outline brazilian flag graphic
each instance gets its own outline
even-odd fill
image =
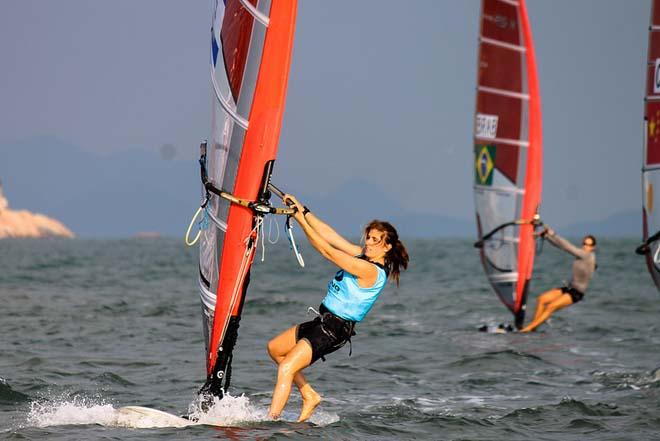
[[[475,180],[477,184],[490,186],[492,183],[493,172],[495,164],[496,150],[496,145],[475,145]]]

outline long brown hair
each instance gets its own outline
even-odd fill
[[[385,256],[385,266],[388,270],[389,276],[399,287],[399,279],[401,268],[407,269],[409,260],[409,256],[404,244],[400,241],[397,230],[387,221],[373,220],[366,225],[364,232],[365,236],[373,229],[380,231],[385,233],[385,243],[392,246]]]

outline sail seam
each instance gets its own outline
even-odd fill
[[[207,213],[213,222],[218,228],[224,232],[228,231],[227,230],[227,224],[215,216],[211,211],[207,209]]]
[[[493,238],[489,240],[494,241],[498,241],[510,243],[519,243],[519,239],[515,237],[507,236],[503,236],[505,237],[497,238]]]
[[[215,70],[212,59],[210,64],[211,68],[211,81],[214,91],[217,100],[225,112],[241,127],[245,130],[247,130],[249,123],[248,121],[233,110],[228,102],[223,98],[221,93],[215,77]]]
[[[525,94],[516,92],[508,91],[503,89],[487,87],[488,86],[480,86],[476,89],[479,91],[507,97],[519,99],[528,101],[530,98],[529,94]]]
[[[518,7],[519,7],[519,2],[518,2],[514,0],[497,0],[503,3]]]
[[[259,11],[247,0],[239,0],[243,7],[259,22],[266,27],[270,26],[269,25],[269,17]]]
[[[475,139],[483,140],[489,142],[496,142],[515,145],[521,147],[527,148],[530,145],[528,141],[524,141],[504,138],[487,138],[483,137],[475,136]]]
[[[480,41],[483,43],[489,44],[507,49],[523,53],[526,52],[526,48],[524,46],[516,45],[504,42],[500,40],[494,39],[488,37],[480,36]]]
[[[202,285],[202,281],[198,279],[199,283],[199,287],[202,301],[209,311],[214,311],[216,303],[217,296],[214,294],[204,286]]]
[[[474,189],[476,189],[486,191],[490,191],[503,192],[515,194],[521,194],[521,195],[525,193],[525,190],[517,188],[504,187],[496,186],[488,186],[474,185]]]
[[[518,272],[508,272],[505,274],[492,274],[488,275],[489,280],[493,281],[502,282],[516,282],[518,279]]]

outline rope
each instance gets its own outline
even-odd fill
[[[263,218],[258,218],[261,220],[261,224],[259,229],[261,233],[261,239],[262,255],[261,262],[265,262],[265,233],[262,223],[263,225]],[[257,232],[257,238],[258,236],[259,232],[258,234]]]
[[[304,260],[301,254],[298,249],[293,233],[291,222],[291,216],[288,216],[286,222],[286,229],[291,250],[293,251],[300,266],[304,268],[305,264]]]
[[[269,218],[268,240],[269,243],[274,245],[275,244],[279,241],[280,235],[279,226],[277,222],[273,217]],[[273,222],[276,225],[275,230],[277,234],[276,238],[273,241],[272,239]]]
[[[197,234],[193,240],[193,242],[189,241],[189,236],[194,222],[199,215],[202,210],[203,210],[202,206],[200,206],[195,213],[192,219],[191,220],[185,235],[184,240],[187,246],[193,246],[198,240],[201,234],[201,229],[198,230]]]

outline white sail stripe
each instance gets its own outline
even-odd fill
[[[510,236],[505,236],[500,238],[498,238],[500,237],[488,239],[491,241],[498,241],[510,243],[517,243],[519,242],[519,238],[514,237]],[[514,227],[517,225],[513,225],[510,227]]]
[[[247,0],[239,0],[243,6],[253,17],[263,25],[267,28],[269,25],[269,17],[259,11]]]
[[[660,101],[660,95],[647,95],[645,98],[646,101]]]
[[[508,273],[489,274],[488,276],[489,280],[493,281],[494,282],[514,282],[518,281],[518,272],[506,272]]]
[[[660,25],[654,25],[650,26],[649,30],[652,31],[660,31]]]
[[[214,224],[221,230],[224,232],[228,231],[227,230],[227,226],[226,222],[223,221],[215,216],[211,211],[207,209],[206,211],[208,215],[211,219]]]
[[[660,170],[660,164],[656,164],[658,165],[648,166],[648,165],[643,167],[642,170],[644,172]]]
[[[477,89],[479,91],[507,97],[520,99],[528,101],[530,98],[529,94],[525,94],[506,90],[497,88],[493,88],[485,86],[478,86]]]
[[[512,187],[487,186],[475,184],[474,187],[475,190],[492,191],[499,192],[503,192],[515,194],[524,194],[526,190],[520,188]]]
[[[239,115],[232,109],[230,104],[225,100],[220,91],[215,76],[215,68],[211,59],[210,67],[211,65],[211,80],[215,95],[217,100],[225,112],[241,127],[246,130],[247,130],[249,124],[248,120]]]
[[[527,148],[531,144],[527,141],[525,141],[503,138],[488,138],[475,136],[475,139],[480,140],[482,140],[488,143],[496,142],[515,145],[521,147]]]
[[[215,294],[208,290],[204,284],[200,277],[198,283],[200,291],[200,296],[201,300],[204,305],[209,311],[214,312],[217,298]]]
[[[519,3],[517,1],[513,0],[499,0],[500,2],[514,6],[519,7]]]
[[[479,39],[481,43],[489,44],[495,46],[511,50],[523,53],[526,52],[526,48],[524,46],[516,45],[499,40],[487,37],[481,35]]]

